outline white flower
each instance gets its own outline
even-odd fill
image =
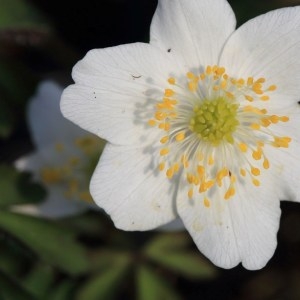
[[[150,44],[138,43],[90,51],[83,60],[77,63],[73,70],[75,84],[65,90],[62,97],[61,108],[64,115],[84,128],[109,141],[91,181],[91,193],[95,201],[109,214],[118,228],[129,230],[146,230],[158,227],[179,217],[201,251],[215,264],[224,268],[231,268],[241,262],[246,269],[261,269],[275,252],[280,215],[280,200],[288,199],[294,201],[300,201],[299,106],[297,102],[300,94],[300,7],[280,9],[255,18],[235,31],[235,16],[226,0],[160,0],[152,22]]]
[[[36,148],[35,152],[18,160],[15,165],[19,170],[24,171],[24,170],[33,172],[35,180],[41,183],[46,187],[48,194],[44,202],[38,205],[24,205],[15,207],[15,210],[51,218],[55,218],[69,216],[97,206],[94,205],[88,189],[90,177],[99,158],[99,154],[103,147],[103,142],[97,137],[83,130],[64,118],[61,114],[59,106],[60,99],[63,89],[52,81],[44,81],[39,85],[37,93],[29,102],[28,117],[29,129]]]

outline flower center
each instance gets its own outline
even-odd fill
[[[233,143],[233,138],[232,134],[236,129],[239,124],[237,117],[237,111],[239,106],[237,104],[231,103],[225,98],[220,97],[212,100],[204,100],[199,107],[197,105],[193,108],[194,113],[190,121],[190,130],[198,134],[198,137],[202,140],[207,141],[216,146],[220,144],[221,141],[225,140],[230,143]]]
[[[72,146],[72,149],[69,149],[68,146],[61,143],[57,143],[54,150],[53,157],[53,164],[49,164],[41,169],[40,172],[41,179],[43,183],[51,188],[58,187],[63,191],[63,196],[69,199],[73,199],[88,202],[92,202],[92,198],[89,192],[88,184],[97,162],[103,146],[98,138],[90,136],[77,138]],[[58,161],[54,161],[55,158]]]
[[[270,163],[266,156],[264,149],[266,146],[277,148],[288,148],[291,141],[290,137],[275,135],[271,127],[278,126],[282,122],[289,122],[288,117],[268,113],[267,107],[261,108],[271,99],[270,94],[277,89],[275,85],[264,87],[266,79],[249,77],[245,79],[231,77],[225,72],[225,68],[217,66],[207,66],[204,72],[197,75],[189,71],[184,79],[168,78],[169,88],[165,89],[164,96],[156,104],[152,118],[148,121],[148,126],[155,127],[161,132],[158,168],[161,172],[165,172],[167,179],[172,180],[175,175],[184,176],[187,184],[189,186],[187,194],[190,199],[194,198],[196,192],[202,195],[204,206],[209,208],[212,198],[217,199],[221,193],[226,201],[234,196],[239,184],[252,184],[256,187],[260,186],[259,177],[262,171],[270,169]]]

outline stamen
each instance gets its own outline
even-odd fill
[[[204,201],[204,206],[208,208],[210,207],[210,202],[208,198],[206,197],[204,197],[203,203]]]
[[[163,160],[159,162],[158,169],[163,172],[168,180],[174,180],[174,175],[182,171],[188,187],[187,195],[189,199],[196,197],[194,192],[203,193],[203,206],[210,207],[211,201],[206,197],[209,191],[209,198],[221,195],[216,189],[221,189],[221,194],[226,201],[234,196],[241,181],[245,184],[252,184],[257,187],[261,184],[259,178],[262,168],[267,171],[270,167],[270,163],[264,151],[266,145],[278,148],[289,148],[291,137],[281,136],[275,136],[272,132],[273,126],[280,126],[280,122],[288,122],[290,117],[273,114],[269,116],[267,108],[260,108],[267,101],[272,101],[271,93],[277,89],[276,85],[265,86],[267,81],[264,77],[255,78],[251,76],[244,78],[234,78],[228,75],[224,67],[216,66],[205,66],[203,73],[199,74],[187,72],[184,77],[175,78],[171,77],[167,79],[169,85],[162,94],[161,101],[156,102],[153,115],[148,121],[148,125],[164,132],[159,141],[161,145],[159,154]],[[245,101],[251,102],[251,105],[244,105]],[[255,106],[259,102],[260,107]]]
[[[172,85],[175,85],[176,81],[175,78],[171,77],[168,79],[168,83]]]

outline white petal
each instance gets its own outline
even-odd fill
[[[79,214],[87,210],[89,206],[83,202],[68,200],[63,196],[63,191],[56,189],[51,189],[49,194],[43,202],[39,204],[34,205],[30,204],[26,205],[17,205],[12,208],[13,211],[15,211],[26,214],[52,219],[62,218],[71,216]]]
[[[239,78],[245,78],[252,76],[257,78],[264,77],[270,85],[276,84],[278,88],[272,95],[272,105],[274,104],[283,106],[299,100],[300,88],[300,11],[300,7],[294,7],[276,10],[260,16],[249,21],[239,28],[230,38],[225,46],[219,63],[225,67],[230,75]]]
[[[286,113],[286,111],[282,111],[282,115],[288,115],[290,119],[288,123],[280,123],[280,125],[276,126],[276,135],[281,136],[289,136],[292,140],[288,148],[280,148],[266,147],[265,153],[270,163],[273,167],[277,174],[280,183],[281,189],[280,199],[293,201],[300,202],[300,184],[299,186],[300,178],[300,130],[299,132],[300,124],[300,109],[299,105],[291,108],[290,111],[292,113]]]
[[[141,134],[147,135],[144,130],[148,128],[147,120],[152,117],[156,102],[162,99],[164,90],[168,85],[167,80],[172,72],[178,70],[177,63],[169,59],[167,55],[160,50],[148,44],[137,43],[128,45],[90,51],[83,60],[77,63],[73,70],[73,77],[76,83],[65,90],[62,97],[61,110],[66,117],[86,129],[115,144],[125,144],[140,143]]]
[[[226,201],[221,195],[219,199],[211,199],[211,206],[208,208],[204,207],[201,197],[190,201],[185,195],[179,195],[177,202],[178,212],[190,234],[193,238],[200,251],[210,259],[215,265],[225,268],[231,268],[241,262],[245,268],[254,270],[262,268],[272,256],[275,250],[277,244],[276,237],[279,225],[280,213],[280,207],[275,183],[265,176],[259,188],[250,185],[244,186],[238,185],[236,196]]]
[[[218,64],[219,57],[224,44],[230,35],[235,29],[236,22],[234,14],[227,1],[223,0],[160,0],[151,25],[151,38],[150,43],[159,47],[165,51],[169,51],[170,56],[174,55],[178,60],[182,61],[188,71],[192,68],[198,68],[202,66]]]
[[[156,149],[149,147],[145,149],[120,146],[114,146],[108,143],[101,157],[100,162],[92,178],[90,189],[94,201],[110,215],[116,227],[125,230],[149,230],[172,221],[176,216],[174,210],[174,195],[176,192],[176,185],[170,183],[163,173],[156,171],[156,160],[151,153],[155,153]]]
[[[74,138],[87,133],[63,117],[60,111],[60,99],[63,89],[62,87],[51,81],[43,81],[38,87],[37,93],[30,101],[28,109],[28,118],[29,128],[34,142],[37,147],[43,147],[47,145],[65,141],[66,140],[70,140]]]

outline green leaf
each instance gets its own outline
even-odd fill
[[[45,191],[39,184],[31,182],[29,174],[24,173],[22,174],[18,173],[15,169],[9,166],[5,165],[0,165],[0,189],[1,193],[0,200],[0,208],[17,204],[36,203],[43,199],[45,195]]]
[[[90,253],[90,259],[92,263],[93,269],[93,270],[97,270],[99,271],[114,267],[120,267],[126,266],[130,264],[131,258],[129,253],[106,248],[107,249],[103,249]]]
[[[22,270],[24,270],[25,264],[24,258],[20,253],[19,251],[16,251],[12,245],[10,245],[6,238],[1,236],[0,239],[0,270],[11,276],[14,276],[21,273]]]
[[[177,300],[181,298],[173,288],[169,284],[165,279],[157,274],[151,269],[145,266],[140,266],[137,270],[136,274],[137,288],[137,299],[142,300],[154,300],[152,299],[161,300]]]
[[[19,0],[0,0],[0,8],[1,6],[0,15],[0,30],[9,29],[14,29],[21,28],[28,29],[35,28],[40,30],[43,29],[47,29],[48,27],[47,23],[44,16],[33,6],[31,5],[29,1]]]
[[[8,138],[11,134],[13,130],[15,121],[15,119],[11,111],[5,101],[4,97],[2,97],[2,101],[0,103],[0,138]]]
[[[14,299],[19,300],[33,300],[37,299],[22,287],[16,281],[9,277],[1,271],[0,272],[0,288],[1,286],[0,293],[0,299],[3,300],[10,300]]]
[[[2,99],[4,96],[5,103],[8,109],[13,110],[10,114],[15,118],[15,114],[20,115],[20,105],[24,105],[28,100],[34,93],[36,87],[36,83],[37,79],[35,76],[25,63],[26,62],[15,59],[18,57],[8,58],[0,56],[0,93]]]
[[[162,234],[153,239],[144,249],[144,254],[149,258],[163,266],[181,275],[190,279],[212,279],[217,275],[217,271],[212,264],[202,257],[198,250],[192,251],[189,247],[191,240],[187,235],[175,233],[176,234]]]
[[[42,265],[38,265],[30,272],[22,283],[23,287],[24,287],[39,299],[44,299],[50,289],[50,287],[54,281],[54,273],[52,268],[48,266]]]
[[[48,296],[42,299],[53,300],[59,300],[74,299],[73,295],[73,291],[77,284],[76,282],[70,280],[61,283],[49,292]]]
[[[80,289],[77,296],[76,300],[83,300],[87,299],[91,300],[106,299],[104,300],[114,299],[114,297],[119,290],[119,286],[125,279],[124,277],[126,276],[130,262],[128,255],[117,253],[115,252],[110,255],[109,256],[107,252],[105,256],[102,256],[103,262],[107,257],[112,263],[103,265],[102,272],[91,279]],[[115,253],[115,261],[113,259]]]
[[[85,236],[89,236],[93,237],[97,236],[98,238],[104,236],[102,235],[107,234],[107,227],[105,224],[105,219],[106,217],[103,212],[99,211],[95,212],[91,211],[86,212],[79,215],[67,217],[62,219],[58,220],[58,223],[63,225],[74,230],[79,233]]]
[[[145,249],[145,253],[149,253],[149,254],[163,251],[164,252],[168,252],[173,250],[178,251],[186,248],[191,244],[191,240],[187,234],[183,233],[161,233],[163,234],[158,234],[146,245]]]
[[[0,227],[7,232],[14,236],[29,248],[33,250],[43,260],[54,266],[58,267],[63,270],[71,274],[79,274],[85,272],[90,268],[86,253],[83,248],[75,239],[75,233],[50,221],[34,217],[2,211],[0,211]]]

